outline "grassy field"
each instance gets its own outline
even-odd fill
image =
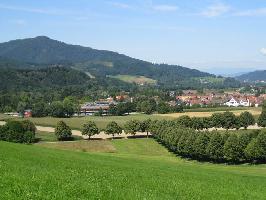
[[[54,133],[47,132],[37,131],[35,136],[36,140],[36,142],[56,142],[58,141]],[[84,138],[77,136],[73,136],[73,140],[80,140]]]
[[[104,129],[108,123],[112,121],[116,121],[119,125],[124,126],[125,122],[131,120],[131,119],[144,120],[149,118],[153,120],[159,120],[166,119],[170,120],[179,117],[183,115],[187,115],[191,117],[207,117],[211,116],[214,112],[223,112],[226,110],[218,110],[214,109],[212,110],[208,110],[207,112],[203,112],[203,110],[199,110],[195,112],[172,113],[168,114],[157,114],[149,115],[141,114],[137,114],[125,116],[105,116],[101,117],[97,116],[77,117],[69,118],[54,118],[50,117],[36,118],[31,118],[29,119],[37,125],[38,125],[55,127],[58,121],[62,120],[66,122],[72,129],[81,129],[83,124],[90,120],[95,122],[100,129]],[[248,108],[246,109],[236,110],[234,109],[229,111],[231,111],[237,115],[238,115],[242,112],[247,111],[251,112],[253,115],[258,116],[261,112],[261,108]],[[2,114],[0,116],[0,120],[4,120],[8,118],[9,117]]]
[[[118,153],[91,153],[77,152],[44,148],[40,146],[32,145],[25,145],[0,142],[0,199],[94,199],[207,199],[230,199],[234,200],[239,199],[265,199],[266,193],[266,165],[251,166],[249,165],[233,166],[219,165],[187,161],[177,158],[166,152],[160,152],[159,147],[151,146],[149,152],[145,155],[139,155],[139,152],[143,145],[134,144],[137,140],[121,140],[116,142]],[[128,145],[135,145],[135,147],[129,150]],[[125,141],[127,144],[121,144]]]
[[[0,120],[4,120],[13,118],[15,117],[10,116],[0,113]]]
[[[126,139],[104,140],[86,140],[71,142],[67,142],[45,143],[37,143],[34,145],[38,145],[44,147],[58,149],[77,151],[86,152],[99,152],[108,153],[131,154],[143,155],[154,156],[169,156],[170,154],[167,149],[160,145],[154,140],[152,139],[140,138],[138,139]]]
[[[257,111],[261,112],[262,107],[255,108],[254,106],[254,108],[238,107],[218,107],[210,108],[206,108],[202,107],[204,108],[198,108],[184,109],[185,112],[209,112],[224,111],[224,112],[227,111],[236,111],[241,110],[239,111],[244,111],[248,110]]]
[[[90,120],[95,122],[100,129],[101,129],[105,128],[108,123],[112,121],[116,121],[118,123],[122,126],[124,125],[126,121],[133,119],[143,120],[149,118],[154,120],[157,119],[165,119],[165,117],[156,115],[155,115],[135,114],[137,115],[119,116],[105,116],[101,117],[95,116],[79,117],[67,118],[54,118],[50,117],[36,118],[28,118],[37,125],[48,126],[55,127],[58,121],[62,120],[66,122],[71,128],[76,129],[81,129],[83,124]],[[169,116],[168,119],[172,119]],[[17,119],[20,120],[22,119]]]
[[[139,76],[123,75],[118,75],[114,76],[110,76],[111,78],[115,78],[125,82],[131,83],[144,84],[156,84],[157,81],[153,79],[145,77],[146,76]]]
[[[191,112],[177,113],[162,114],[158,116],[171,117],[175,117],[173,118],[179,117],[183,115],[187,115],[191,117],[207,117],[211,116],[214,112],[223,112],[228,111],[232,112],[236,115],[240,115],[242,112],[247,111],[251,113],[256,117],[261,114],[261,108],[248,108],[244,109],[238,110],[233,109],[229,110],[216,110],[210,111],[210,110],[206,112],[202,111]]]

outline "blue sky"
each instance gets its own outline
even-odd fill
[[[111,0],[27,0],[0,0],[0,22],[1,26],[0,37],[0,43],[14,39],[32,37],[43,35],[72,44],[78,44],[99,49],[107,49],[145,60],[158,63],[178,64],[206,71],[222,73],[234,73],[238,71],[249,71],[255,69],[266,69],[266,0],[260,0],[163,0],[137,0],[133,1]]]

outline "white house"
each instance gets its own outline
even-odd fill
[[[247,107],[251,106],[251,104],[248,98],[246,101],[245,99],[241,99],[239,103],[241,107],[242,106]]]
[[[237,107],[241,104],[239,103],[233,98],[232,98],[227,102],[224,104],[230,107]]]
[[[247,107],[251,106],[251,104],[249,100],[250,99],[242,99],[239,101],[238,101],[234,98],[232,98],[227,102],[224,104],[230,107],[238,107],[240,106]]]

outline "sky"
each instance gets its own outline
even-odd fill
[[[266,69],[266,0],[138,0],[42,0],[0,0],[0,42],[5,42],[10,40],[34,37],[42,35],[71,44],[77,44],[94,48],[115,51],[136,58],[156,63],[163,63],[181,65],[218,74],[230,74],[261,69]]]

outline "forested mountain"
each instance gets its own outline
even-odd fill
[[[90,73],[95,76],[118,75],[118,74],[143,76],[157,80],[159,84],[176,84],[181,80],[189,78],[213,76],[211,74],[179,66],[160,64],[154,64],[109,51],[92,49],[92,48],[75,45],[71,45],[48,38],[44,36],[39,36],[35,38],[18,40],[2,43],[0,45],[0,55],[1,57],[28,63],[41,65],[46,64],[62,64],[76,68]]]
[[[250,82],[265,81],[266,81],[266,70],[260,70],[256,71],[244,74],[235,78],[239,79],[238,80]]]
[[[56,92],[63,90],[72,90],[68,95],[74,95],[80,91],[80,96],[85,96],[85,93],[92,89],[94,91],[99,90],[106,91],[115,88],[127,89],[132,87],[131,85],[118,80],[106,78],[107,79],[92,79],[87,75],[83,72],[70,68],[66,67],[52,66],[54,67],[49,67],[37,69],[27,69],[5,68],[0,68],[0,81],[1,79],[0,90],[2,92],[20,92],[22,91],[27,92],[46,91],[50,91],[54,90]]]

